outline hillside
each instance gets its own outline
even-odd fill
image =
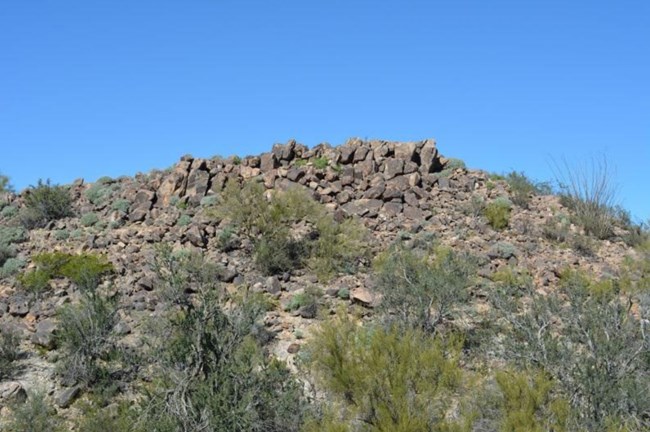
[[[576,203],[515,173],[505,177],[467,168],[460,160],[443,157],[433,140],[410,143],[352,140],[340,146],[319,145],[311,149],[293,141],[258,156],[203,159],[184,156],[170,169],[91,183],[80,180],[64,187],[42,184],[18,194],[6,194],[0,213],[0,325],[4,332],[0,354],[0,422],[16,427],[16,415],[37,416],[34,403],[42,403],[64,430],[402,430],[647,430],[650,426],[650,341],[644,328],[649,316],[650,254],[643,244],[645,233],[612,209],[606,209],[606,227],[585,226],[576,215]],[[343,376],[375,367],[385,370],[421,356],[427,361],[405,365],[391,376],[400,381],[400,371],[439,367],[442,373],[403,377],[402,399],[383,389],[373,399],[375,379]],[[412,353],[380,363],[381,354],[364,358],[373,348],[389,353],[393,346]],[[42,214],[39,202],[58,200],[58,212]],[[384,329],[386,339],[374,341],[383,332],[349,336],[375,327]],[[151,412],[159,423],[137,424]],[[346,364],[347,354],[363,350]],[[415,348],[435,347],[423,355]]]

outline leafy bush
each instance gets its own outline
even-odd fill
[[[0,174],[0,194],[13,191],[13,187],[11,186],[9,177],[8,177],[4,175]]]
[[[287,230],[278,230],[272,233],[266,233],[261,236],[255,244],[254,255],[255,264],[262,273],[268,275],[280,274],[298,268],[302,267],[308,253],[307,245],[304,241],[293,239]]]
[[[16,250],[13,245],[16,243],[20,243],[28,239],[27,233],[21,227],[14,227],[7,226],[3,227],[0,227],[0,268],[4,265],[6,261],[16,256]]]
[[[123,199],[119,199],[115,201],[114,201],[111,207],[114,211],[119,211],[125,214],[128,213],[131,203],[129,200]]]
[[[19,258],[8,258],[0,268],[0,278],[6,278],[14,275],[20,272],[20,270],[26,265],[25,261]]]
[[[26,192],[24,198],[24,207],[21,212],[20,217],[22,223],[27,229],[43,227],[50,221],[73,215],[72,214],[72,201],[68,189],[62,186],[50,184],[49,179],[45,184],[40,179],[36,187],[30,187]]]
[[[290,301],[286,306],[286,310],[290,311],[294,311],[306,307],[311,307],[318,308],[318,299],[322,296],[322,292],[318,288],[314,287],[307,287],[303,292],[299,293],[293,295]]]
[[[21,404],[17,404],[11,407],[11,414],[7,428],[9,432],[51,432],[64,431],[63,423],[53,407],[47,402],[43,391],[28,392],[28,397],[26,402]]]
[[[352,270],[365,252],[366,230],[359,224],[352,221],[336,222],[332,216],[303,189],[293,188],[286,191],[278,192],[267,198],[263,184],[249,181],[242,186],[230,181],[226,186],[221,196],[221,201],[214,211],[216,215],[227,219],[253,240],[255,261],[259,269],[266,274],[276,274],[309,265],[321,279],[326,280],[338,271]]]
[[[528,431],[533,432],[556,431],[567,431],[566,424],[569,411],[569,405],[566,399],[553,397],[552,392],[555,383],[542,372],[533,373],[510,370],[504,370],[496,372],[496,380],[501,395],[500,406],[499,431]]]
[[[358,260],[366,254],[368,237],[365,227],[355,219],[348,219],[338,224],[330,215],[323,215],[316,223],[316,232],[318,236],[312,247],[308,262],[309,268],[315,272],[320,281],[328,281],[336,272],[345,271],[351,272],[355,267]]]
[[[85,227],[87,227],[95,225],[99,220],[98,214],[90,212],[85,214],[81,216],[80,221],[81,225]]]
[[[2,326],[4,327],[0,327],[0,381],[9,377],[14,371],[13,363],[18,359],[18,355],[19,337],[17,332],[12,328]]]
[[[561,243],[567,241],[570,235],[570,222],[569,218],[563,215],[556,215],[545,222],[542,228],[542,232],[545,238],[557,242]]]
[[[56,343],[62,353],[58,370],[66,382],[93,384],[109,372],[105,368],[105,363],[116,351],[116,336],[114,330],[118,320],[116,300],[102,296],[95,292],[89,292],[83,296],[79,304],[65,306],[58,311],[59,328],[56,337]]]
[[[565,161],[563,165],[556,164],[556,178],[561,191],[561,203],[572,211],[577,223],[582,226],[587,234],[591,234],[600,239],[607,239],[612,237],[614,233],[614,227],[616,222],[615,213],[618,197],[617,189],[612,182],[612,174],[604,157],[601,161],[592,160],[590,165],[585,165],[581,167],[570,167]]]
[[[316,380],[317,390],[327,402],[319,414],[314,416],[306,426],[305,431],[418,431],[461,430],[461,421],[448,418],[448,410],[452,405],[452,396],[462,383],[462,372],[459,365],[461,342],[457,340],[445,342],[414,329],[401,330],[396,328],[359,327],[346,316],[336,321],[323,324],[314,334],[307,347],[305,364]]]
[[[239,246],[239,242],[236,236],[235,230],[232,227],[228,226],[218,233],[217,238],[217,246],[219,250],[223,252],[227,252],[231,251],[235,249]]]
[[[265,355],[259,341],[263,327],[258,321],[267,306],[255,296],[240,298],[228,296],[217,284],[215,274],[219,269],[196,254],[173,254],[169,247],[163,247],[156,258],[155,269],[168,302],[167,321],[159,322],[151,359],[156,359],[155,368],[160,385],[146,402],[150,409],[142,420],[143,425],[166,424],[171,430],[286,431],[296,431],[300,429],[304,407],[301,387],[282,363]],[[195,293],[191,298],[189,292]]]
[[[450,317],[458,305],[464,301],[468,294],[467,290],[471,283],[471,278],[475,270],[475,265],[468,255],[447,249],[439,248],[434,256],[425,254],[419,255],[398,245],[378,257],[375,266],[377,282],[377,289],[382,295],[381,309],[388,320],[396,322],[401,326],[421,329],[427,332],[435,332],[438,326]]]
[[[317,169],[321,170],[326,169],[329,163],[329,160],[325,157],[319,157],[314,159],[312,165]]]
[[[192,216],[191,216],[187,214],[183,214],[178,218],[177,223],[176,221],[177,226],[182,227],[189,225],[192,221]]]
[[[497,230],[502,230],[508,227],[509,223],[511,208],[511,204],[509,200],[502,198],[497,198],[486,205],[484,213],[490,225]]]
[[[86,199],[94,205],[99,206],[103,205],[109,199],[115,188],[108,184],[113,180],[109,177],[102,177],[89,187],[84,193]]]
[[[67,240],[70,236],[70,234],[68,230],[63,229],[61,230],[57,230],[53,232],[53,236],[56,240],[61,241]]]
[[[532,195],[545,194],[551,194],[551,186],[547,183],[536,183],[532,181],[522,172],[511,171],[513,172],[508,173],[505,179],[510,187],[511,197],[514,204],[527,209]]]
[[[544,370],[557,386],[559,395],[568,400],[571,407],[567,430],[603,430],[612,421],[633,424],[635,430],[648,428],[650,423],[646,414],[650,409],[650,401],[645,390],[650,383],[649,359],[650,355],[650,340],[639,317],[630,311],[631,298],[620,291],[621,283],[617,281],[593,282],[580,273],[568,272],[562,276],[562,284],[557,293],[542,295],[532,286],[512,286],[493,292],[493,305],[501,312],[505,329],[500,333],[505,335],[504,356],[521,367]]]
[[[112,272],[113,268],[111,263],[103,256],[89,253],[75,254],[71,254],[59,252],[37,254],[31,260],[36,264],[36,268],[22,275],[19,279],[23,286],[37,293],[42,291],[48,286],[51,279],[56,278],[67,278],[77,285],[79,289],[85,292],[93,292],[99,284],[102,278]]]
[[[5,207],[0,211],[0,217],[7,218],[7,219],[12,218],[18,214],[18,208],[14,206],[10,205],[9,205]]]

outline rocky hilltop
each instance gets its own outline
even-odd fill
[[[527,273],[541,292],[555,289],[565,268],[580,269],[595,276],[617,275],[623,258],[635,252],[625,243],[626,229],[617,225],[608,240],[594,240],[568,219],[569,213],[557,195],[526,192],[523,201],[506,178],[466,167],[461,161],[441,155],[434,140],[407,142],[365,141],[356,139],[335,147],[324,144],[309,148],[292,140],[258,156],[202,159],[184,155],[172,168],[121,178],[102,178],[93,184],[79,180],[68,186],[73,206],[70,215],[30,230],[20,228],[19,213],[31,191],[7,196],[0,217],[5,236],[12,229],[14,256],[5,262],[0,278],[0,327],[16,329],[20,353],[13,372],[0,383],[0,404],[4,417],[9,413],[8,405],[24,398],[27,390],[44,389],[61,415],[69,416],[84,398],[81,385],[60,379],[55,367],[59,355],[56,342],[58,328],[57,311],[64,305],[78,300],[78,288],[67,278],[56,278],[38,295],[26,290],[20,276],[36,267],[32,257],[54,251],[69,253],[96,253],[104,255],[115,269],[106,285],[120,294],[119,322],[115,328],[122,343],[138,346],[139,337],[146,332],[145,320],[160,313],[162,303],[158,277],[152,265],[158,244],[169,244],[174,250],[195,250],[219,266],[218,279],[230,292],[247,291],[267,293],[279,306],[266,312],[263,323],[273,338],[271,344],[274,355],[292,365],[311,327],[318,323],[318,315],[344,307],[361,316],[370,316],[380,301],[371,272],[372,257],[396,242],[431,242],[470,253],[477,259],[479,281],[472,287],[473,309],[486,311],[489,286],[493,275],[507,268]],[[370,253],[359,260],[356,272],[338,272],[326,280],[319,279],[307,267],[268,275],[256,267],[250,252],[254,238],[232,228],[231,222],[213,211],[227,185],[257,182],[268,192],[300,188],[325,207],[335,220],[358,219],[368,231]],[[485,207],[494,202],[506,203],[506,221],[495,224],[485,213]],[[319,290],[318,309],[310,305],[291,305],[296,296],[314,287]],[[470,329],[475,323],[469,319],[461,324]]]

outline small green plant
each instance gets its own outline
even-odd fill
[[[25,206],[20,213],[20,219],[23,225],[28,229],[43,227],[50,221],[73,215],[72,214],[72,201],[68,189],[62,186],[56,185],[51,185],[49,180],[45,183],[39,179],[37,186],[31,186],[25,194],[24,201]]]
[[[380,310],[387,321],[406,328],[416,328],[434,334],[440,325],[447,321],[457,311],[457,307],[464,302],[468,295],[468,290],[476,266],[473,259],[468,255],[444,248],[438,248],[433,255],[422,253],[404,248],[400,243],[379,256],[375,262],[375,271],[377,282],[377,289],[382,296]]]
[[[25,265],[25,261],[19,258],[8,258],[0,268],[0,278],[5,278],[13,276],[19,273],[23,269]]]
[[[80,221],[81,225],[85,227],[89,227],[95,225],[99,220],[99,216],[95,213],[89,212],[91,213],[85,213],[85,214],[81,216]]]
[[[53,278],[67,278],[77,285],[77,287],[83,291],[90,291],[95,289],[101,279],[111,273],[113,269],[112,265],[104,256],[86,253],[76,255],[60,252],[53,252],[51,253],[44,253],[34,256],[31,260],[36,264],[36,268],[22,275],[19,279],[20,283],[26,288],[32,292],[39,293],[46,289]]]
[[[210,207],[215,205],[218,201],[218,197],[215,195],[209,195],[202,197],[200,201],[200,205],[203,207]]]
[[[53,236],[56,240],[61,241],[67,240],[70,236],[70,234],[68,230],[64,229],[60,230],[57,230],[53,232]]]
[[[616,216],[616,210],[618,198],[618,192],[612,181],[613,174],[604,156],[601,160],[592,160],[590,164],[572,168],[566,161],[561,165],[555,164],[556,178],[559,185],[561,197],[561,203],[572,212],[576,222],[583,227],[586,233],[594,236],[599,239],[610,239],[614,234],[614,227],[617,221]]]
[[[288,311],[294,311],[298,310],[302,308],[307,308],[312,307],[317,308],[318,302],[322,295],[322,291],[315,287],[312,286],[308,287],[302,292],[294,294],[287,305],[285,309]]]
[[[522,172],[511,171],[513,172],[508,173],[505,179],[510,187],[511,197],[514,204],[524,208],[528,208],[532,195],[551,194],[551,186],[547,183],[536,183],[531,180]]]
[[[9,177],[8,177],[4,175],[0,174],[0,194],[13,191],[13,187],[11,186]]]
[[[111,186],[110,183],[113,180],[109,177],[103,177],[99,179],[84,192],[84,195],[89,202],[96,206],[100,206],[106,203],[111,196],[116,186]]]
[[[233,250],[237,248],[239,244],[236,235],[234,228],[230,226],[227,226],[217,234],[217,246],[221,252],[228,252]]]
[[[235,165],[240,165],[242,161],[241,157],[240,157],[236,155],[232,157],[232,163]]]
[[[191,216],[187,214],[182,214],[178,219],[176,223],[176,225],[180,227],[184,227],[188,225],[192,222],[192,216]]]
[[[16,404],[11,407],[11,413],[8,424],[8,432],[64,432],[63,423],[53,407],[46,401],[45,391],[37,391],[35,392],[28,392],[27,401],[21,404]]]
[[[312,162],[312,165],[317,169],[322,170],[326,169],[329,163],[329,160],[325,157],[317,157],[319,158],[315,158]]]
[[[509,223],[511,208],[511,202],[505,198],[497,198],[486,205],[484,212],[489,224],[496,230],[502,230],[508,227]]]
[[[123,199],[117,199],[111,206],[111,208],[116,211],[119,211],[125,214],[128,213],[131,203],[129,200]]]
[[[18,358],[19,337],[17,331],[10,327],[4,327],[0,327],[0,381],[10,377],[15,368],[14,363]]]
[[[19,212],[18,208],[14,206],[10,205],[9,205],[5,207],[0,211],[0,217],[2,217],[8,219],[15,217]]]

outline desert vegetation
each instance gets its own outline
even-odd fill
[[[634,223],[610,201],[599,201],[586,216],[581,209],[593,194],[563,189],[555,196],[546,184],[534,182],[519,171],[500,176],[469,170],[457,159],[437,160],[431,143],[353,142],[341,150],[323,146],[311,151],[292,142],[260,157],[196,160],[186,155],[176,168],[129,179],[103,178],[92,184],[56,186],[41,182],[17,197],[10,193],[0,215],[0,382],[0,426],[7,431],[264,431],[397,432],[641,431],[650,429],[650,242],[647,225]],[[606,216],[594,223],[592,216],[601,210]],[[584,187],[602,187],[599,181]]]

